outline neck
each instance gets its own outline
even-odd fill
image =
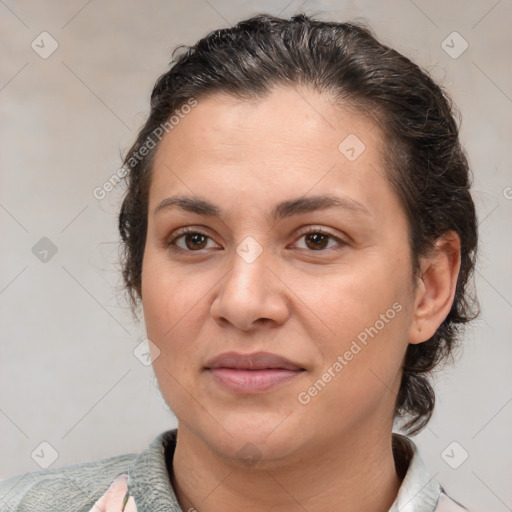
[[[353,435],[338,439],[335,444],[316,445],[297,461],[285,463],[280,461],[271,465],[258,463],[251,467],[241,467],[239,463],[222,458],[208,448],[206,444],[186,427],[179,426],[177,443],[173,461],[172,483],[182,510],[198,510],[202,512],[222,512],[229,510],[295,512],[300,509],[310,512],[371,510],[377,512],[387,512],[395,500],[401,482],[396,472],[392,449],[391,430],[384,432],[372,429],[367,433],[359,431],[357,436]]]

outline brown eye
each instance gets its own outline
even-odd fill
[[[210,237],[203,233],[190,229],[186,229],[178,232],[168,243],[169,248],[175,250],[179,250],[187,252],[197,252],[203,249],[214,248],[220,248]]]
[[[314,250],[323,249],[327,247],[330,236],[322,233],[310,233],[305,236],[306,244],[309,248]]]
[[[326,249],[338,249],[348,244],[347,243],[330,233],[317,228],[312,228],[301,235],[296,244],[300,249],[315,251],[322,251]]]
[[[199,249],[203,249],[206,245],[208,237],[199,233],[193,233],[191,234],[187,234],[183,236],[184,238],[186,247],[191,250]]]

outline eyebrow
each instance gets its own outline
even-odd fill
[[[369,211],[362,203],[350,198],[331,195],[316,195],[318,196],[303,197],[287,200],[277,204],[270,213],[270,218],[275,221],[295,215],[331,208],[335,208],[344,209],[357,214],[371,216]],[[220,219],[222,215],[222,210],[214,204],[202,198],[189,196],[171,196],[161,201],[154,209],[153,216],[165,209],[174,208],[178,208],[185,211],[205,216],[214,217]]]

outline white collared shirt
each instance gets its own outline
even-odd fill
[[[388,512],[462,512],[468,510],[448,497],[440,484],[434,480],[420,456],[417,448],[414,442],[407,437],[399,434],[393,433],[393,446],[396,460],[398,452],[405,459],[398,462],[407,467],[405,475],[396,498]],[[400,450],[396,449],[400,446]]]

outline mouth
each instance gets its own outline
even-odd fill
[[[307,370],[298,364],[275,354],[261,352],[252,354],[241,354],[233,352],[229,352],[216,357],[206,364],[205,369],[212,378],[214,382],[226,390],[237,393],[252,394],[264,392],[289,382]]]

